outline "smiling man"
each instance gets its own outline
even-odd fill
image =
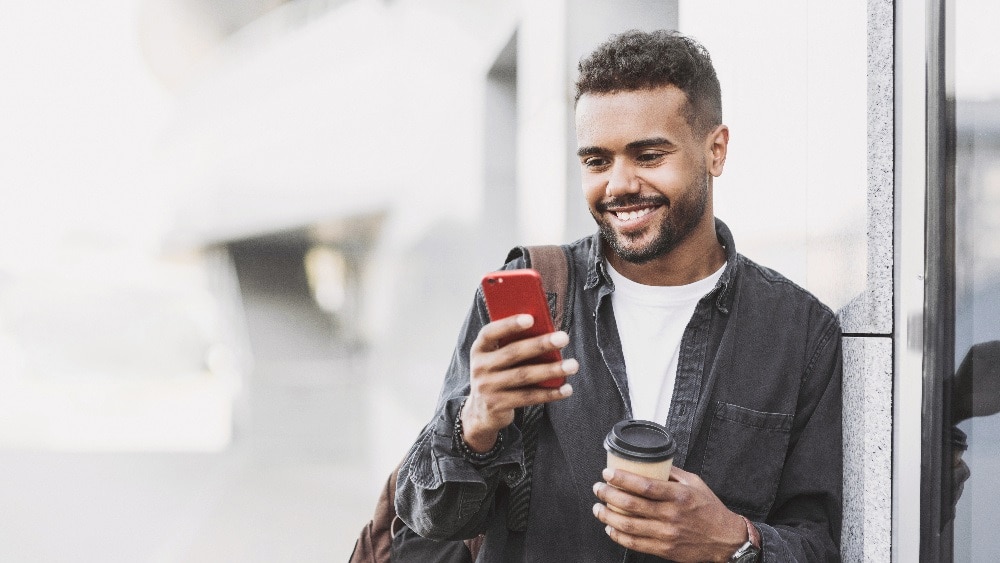
[[[696,131],[684,116],[688,97],[677,87],[669,84],[640,90],[612,92],[592,92],[579,96],[577,108],[578,153],[583,169],[583,190],[604,242],[613,250],[605,256],[612,267],[630,279],[649,285],[681,285],[705,278],[725,262],[725,254],[716,237],[712,213],[711,177],[722,174],[728,142],[728,127],[719,124],[705,131]],[[692,269],[694,261],[712,266],[710,271]]]
[[[731,232],[713,213],[713,179],[723,173],[730,132],[722,123],[720,87],[708,53],[698,43],[675,32],[632,32],[612,37],[581,62],[577,88],[576,127],[584,196],[600,232],[563,247],[569,263],[572,326],[565,332],[515,340],[534,320],[524,315],[490,323],[480,292],[466,321],[432,422],[424,429],[400,470],[396,504],[408,532],[438,541],[484,537],[478,561],[839,561],[841,510],[841,331],[831,311],[791,281],[737,253]],[[606,468],[603,438],[616,422],[632,418],[656,421],[668,428],[677,446],[669,481]],[[523,362],[551,349],[561,349],[564,362],[523,366]],[[566,375],[569,382],[558,389],[540,388],[534,383]],[[542,404],[541,416],[529,429],[524,409]],[[526,267],[520,256],[504,267]],[[524,506],[524,484],[530,484],[530,502]]]

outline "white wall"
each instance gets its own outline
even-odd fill
[[[791,0],[763,3],[681,1],[680,30],[700,40],[712,54],[722,87],[724,122],[730,127],[731,139],[725,172],[715,183],[716,214],[732,228],[740,252],[777,270],[807,288],[836,310],[865,290],[867,192],[866,171],[866,44],[866,2],[804,2]]]

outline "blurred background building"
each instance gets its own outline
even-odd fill
[[[947,3],[774,1],[767,6],[675,0],[103,0],[85,3],[0,3],[0,295],[0,561],[345,561],[386,477],[429,417],[457,334],[481,274],[500,266],[512,245],[572,241],[594,229],[578,189],[572,90],[577,60],[613,32],[674,27],[701,40],[713,55],[722,84],[724,119],[733,132],[726,172],[716,183],[716,213],[731,226],[741,252],[786,274],[837,310],[845,330],[845,561],[914,561],[934,508],[920,502],[928,477],[925,401],[945,400],[924,389],[925,329],[925,195],[940,188],[927,179],[934,130],[925,110],[931,104],[935,9]],[[1000,215],[996,168],[999,85],[970,63],[958,69],[958,223],[979,228],[958,233],[960,290],[953,354],[961,359],[970,343],[999,338],[995,325],[968,319],[997,319],[995,222]],[[994,490],[978,476],[995,462],[1000,438],[982,418],[967,422],[972,473],[955,520],[956,560],[973,560],[997,547],[983,526]],[[985,40],[989,6],[970,2],[947,24]],[[966,38],[956,60],[971,61],[983,51]]]

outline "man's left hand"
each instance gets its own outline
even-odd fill
[[[747,528],[742,518],[728,509],[697,475],[672,467],[669,481],[648,478],[622,470],[605,469],[603,475],[608,483],[596,483],[593,490],[600,500],[627,513],[619,513],[600,503],[594,505],[594,515],[607,526],[607,531],[612,540],[630,549],[681,562],[727,561],[747,539]]]

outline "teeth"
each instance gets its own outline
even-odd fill
[[[627,222],[632,221],[644,216],[652,212],[653,208],[644,208],[638,211],[622,212],[614,212],[620,221]]]

